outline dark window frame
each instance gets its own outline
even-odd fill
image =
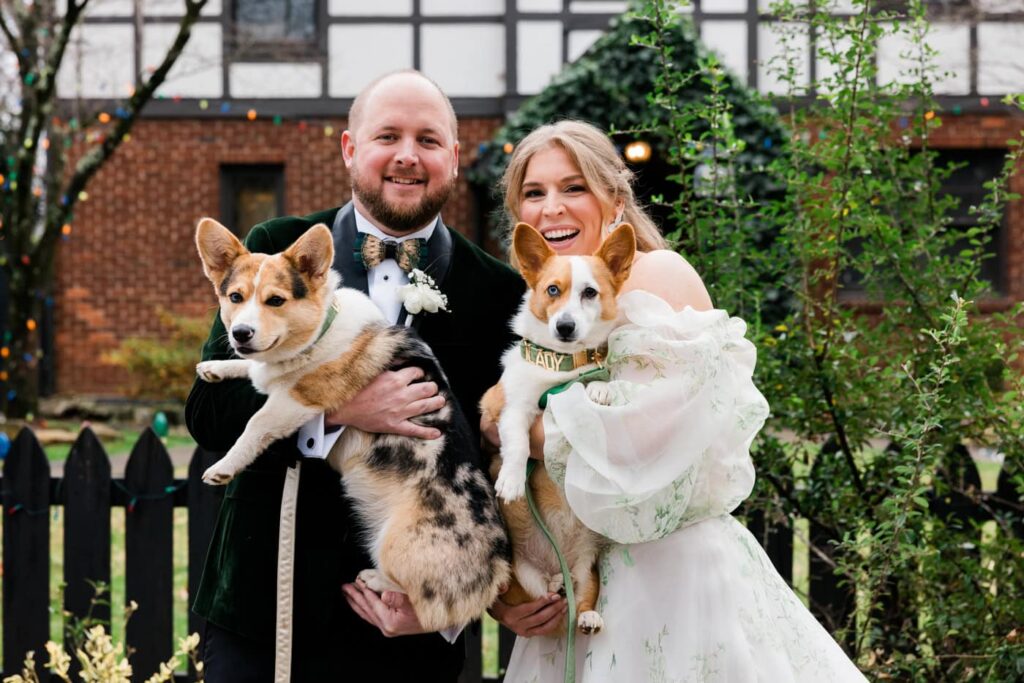
[[[305,40],[271,39],[247,41],[243,43],[240,37],[238,17],[239,0],[227,0],[224,15],[226,23],[224,34],[225,55],[232,61],[253,62],[265,61],[282,62],[320,60],[326,57],[326,31],[327,25],[324,20],[326,9],[326,0],[312,0],[312,30],[309,38]]]
[[[238,207],[236,201],[239,191],[247,181],[257,180],[264,181],[270,180],[275,194],[275,216],[286,215],[285,196],[285,165],[281,163],[259,163],[255,164],[225,163],[219,167],[220,193],[220,210],[221,222],[243,240],[253,225],[242,225],[238,218]]]
[[[979,222],[967,212],[970,205],[980,203],[986,194],[983,183],[996,177],[1001,173],[1008,149],[992,147],[961,148],[933,148],[938,155],[935,160],[936,167],[944,167],[950,163],[963,164],[942,185],[939,191],[941,196],[952,195],[960,198],[960,204],[951,214],[948,229],[965,231]],[[985,300],[999,301],[1009,296],[1009,280],[1007,270],[1007,260],[1009,244],[1009,213],[1004,206],[1001,219],[995,228],[987,245],[992,254],[983,265],[981,277],[989,281],[992,287],[985,295]],[[868,305],[879,302],[873,300],[859,281],[848,281],[852,271],[845,271],[839,275],[839,298],[842,303],[853,305]],[[991,176],[986,176],[978,182],[963,182],[971,166],[977,167],[983,163],[990,165]]]

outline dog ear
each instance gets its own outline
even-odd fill
[[[628,278],[631,270],[636,250],[636,239],[634,227],[627,223],[622,223],[602,242],[600,247],[594,255],[605,263],[612,275],[615,291],[619,290]]]
[[[512,243],[514,253],[519,264],[521,274],[531,290],[535,287],[540,273],[547,261],[555,255],[554,251],[549,247],[544,238],[537,230],[527,223],[521,222],[515,226]]]
[[[249,253],[240,240],[227,228],[212,218],[204,217],[197,224],[195,240],[198,251],[203,264],[204,272],[211,281],[215,287],[219,287],[224,275],[238,258]]]
[[[301,273],[306,275],[313,280],[318,280],[326,276],[334,261],[334,245],[330,229],[323,223],[316,225],[309,229],[284,252],[283,256]]]

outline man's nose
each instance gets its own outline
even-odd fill
[[[406,166],[415,166],[418,162],[418,156],[414,141],[402,141],[396,151],[395,159],[396,163]]]

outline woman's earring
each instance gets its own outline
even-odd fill
[[[622,222],[624,210],[620,209],[617,213],[615,217],[612,222],[604,226],[603,235],[605,237],[611,234],[611,232],[619,226]]]

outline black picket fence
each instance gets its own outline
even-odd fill
[[[92,611],[93,618],[110,619],[109,605],[93,605],[93,582],[111,583],[111,508],[125,507],[125,603],[135,601],[140,607],[128,623],[124,637],[134,650],[131,660],[136,680],[146,680],[173,651],[173,516],[175,506],[188,509],[188,594],[195,592],[223,490],[201,484],[201,473],[219,457],[198,447],[191,456],[186,479],[175,479],[170,456],[159,438],[148,428],[140,437],[127,460],[124,478],[112,478],[110,460],[97,437],[86,427],[72,447],[61,477],[51,477],[49,463],[33,432],[24,428],[12,443],[0,478],[0,503],[4,512],[2,565],[3,579],[3,675],[19,672],[26,651],[36,650],[38,663],[50,632],[50,518],[55,506],[64,508],[64,609],[80,617]],[[852,588],[840,585],[829,562],[813,552],[808,555],[809,598],[813,612],[831,630],[847,621],[855,602]],[[958,518],[966,524],[984,520],[1013,500],[1014,532],[1021,535],[1023,525],[1017,493],[1003,471],[996,494],[968,497],[959,493],[932,499],[933,510],[948,518]],[[787,582],[792,583],[794,563],[792,526],[767,524],[760,513],[746,514],[747,523]],[[483,673],[482,635],[478,624],[467,628],[467,659],[462,683],[502,680]],[[956,488],[982,490],[979,474],[965,448],[954,451]],[[502,628],[498,638],[499,671],[508,663],[515,635]],[[828,533],[811,524],[810,541],[816,548],[829,550]],[[188,631],[202,633],[202,620],[189,612]],[[179,674],[182,683],[191,676]]]

